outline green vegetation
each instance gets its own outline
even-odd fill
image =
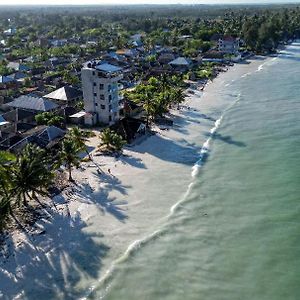
[[[108,128],[106,128],[101,132],[100,137],[101,141],[98,148],[101,151],[115,152],[119,153],[121,152],[123,147],[126,143],[126,141],[118,134],[112,130]]]
[[[146,121],[147,127],[154,121],[156,117],[161,117],[168,112],[169,108],[174,105],[178,105],[184,101],[184,96],[182,87],[184,84],[180,77],[176,76],[172,76],[170,79],[167,75],[164,75],[159,78],[150,77],[147,82],[141,84],[136,87],[134,91],[126,93],[126,97],[138,104],[142,105],[146,113]]]
[[[80,149],[80,151],[82,151],[86,152],[89,158],[89,160],[92,160],[92,158],[88,150],[88,148],[86,144],[87,139],[91,136],[91,132],[87,131],[80,130],[78,127],[72,127],[68,132],[67,136],[68,136],[70,140],[72,140],[75,145],[76,148]]]
[[[77,167],[77,169],[80,165],[80,161],[79,154],[81,150],[81,149],[78,145],[78,141],[75,141],[71,138],[65,138],[62,143],[62,148],[60,154],[60,161],[59,165],[63,163],[65,164],[68,171],[69,177],[69,181],[74,183],[74,179],[72,177],[72,169],[73,167]]]
[[[54,113],[48,112],[42,112],[44,113],[40,113],[35,116],[35,119],[38,125],[45,125],[49,126],[54,125],[54,126],[63,127],[64,121],[64,117],[58,115]]]
[[[144,52],[130,62],[135,71],[128,75],[139,83],[133,91],[124,93],[126,97],[144,108],[147,127],[168,112],[171,107],[179,107],[184,100],[184,79],[211,79],[214,75],[215,65],[211,63],[204,63],[178,76],[165,75],[154,77],[148,74],[158,74],[151,70],[151,66],[162,67],[159,59],[160,53],[158,49],[168,48],[177,56],[184,56],[195,59],[212,49],[216,49],[219,37],[225,35],[240,38],[241,49],[264,55],[275,51],[280,44],[300,37],[300,9],[299,5],[249,6],[182,6],[172,5],[167,6],[93,7],[70,7],[58,8],[30,7],[26,8],[12,7],[1,7],[0,16],[0,40],[4,40],[6,45],[1,46],[4,59],[0,61],[0,76],[12,74],[13,70],[7,67],[9,61],[21,61],[28,57],[28,66],[42,69],[29,72],[30,77],[25,79],[24,86],[30,87],[37,83],[33,79],[34,74],[41,74],[45,83],[55,86],[50,77],[61,77],[63,82],[73,85],[79,84],[79,73],[82,63],[91,58],[99,58],[106,51],[112,51],[123,48],[134,48],[131,38],[132,34],[141,33]],[[13,213],[15,207],[29,205],[31,200],[38,200],[38,195],[47,196],[47,190],[53,179],[53,174],[58,166],[65,164],[69,175],[69,180],[73,181],[71,168],[80,166],[79,152],[86,152],[91,160],[85,143],[89,133],[73,127],[68,133],[61,145],[61,151],[56,152],[57,156],[49,157],[46,151],[29,144],[20,154],[16,155],[6,152],[0,152],[0,226],[8,215]],[[105,129],[101,134],[99,149],[111,152],[121,152],[125,142],[121,136],[109,129]],[[64,117],[47,112],[38,114],[35,118],[38,125],[47,125],[64,126]],[[63,62],[57,66],[47,64],[50,57],[57,57]],[[14,36],[6,36],[3,31],[13,26],[18,30]],[[8,89],[2,93],[7,97],[15,97],[19,90]],[[83,109],[83,102],[76,103],[77,109]]]
[[[32,144],[28,144],[18,156],[8,152],[0,152],[0,183],[1,187],[0,192],[0,225],[2,226],[9,213],[12,214],[16,206],[28,206],[28,201],[33,200],[40,202],[37,196],[47,196],[47,189],[51,184],[53,177],[53,165],[46,151]]]
[[[89,55],[96,55],[101,51],[107,50],[111,47],[122,48],[132,47],[130,36],[138,32],[143,33],[142,39],[146,51],[151,50],[156,45],[176,47],[183,55],[194,57],[212,48],[215,44],[214,34],[230,35],[242,38],[245,42],[245,47],[256,52],[273,51],[281,41],[286,41],[300,36],[300,9],[298,5],[250,6],[179,6],[173,5],[168,7],[152,6],[145,7],[135,6],[124,9],[117,7],[92,7],[94,8],[84,7],[77,9],[67,6],[63,11],[57,8],[46,9],[40,8],[30,8],[22,10],[7,7],[2,9],[0,13],[0,28],[8,28],[9,24],[6,19],[10,18],[17,29],[16,35],[6,38],[7,47],[13,47],[9,57],[13,60],[28,56],[34,56],[38,62],[44,61],[48,58],[53,56],[62,58],[74,55],[81,57]],[[72,39],[62,46],[50,45],[50,40],[56,39]],[[0,68],[0,74],[8,70]],[[154,57],[150,56],[150,61],[154,61]]]

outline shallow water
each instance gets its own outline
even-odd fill
[[[183,202],[175,206],[165,225],[157,229],[156,233],[148,238],[115,266],[115,270],[105,283],[95,289],[90,298],[119,299],[207,299],[211,300],[228,299],[262,299],[275,300],[300,298],[300,200],[300,124],[299,120],[300,112],[300,44],[292,44],[280,56],[263,62],[256,71],[247,74],[238,80],[224,82],[219,97],[225,98],[228,103],[227,109],[208,137],[208,142],[199,154],[200,158],[191,171],[191,183]]]

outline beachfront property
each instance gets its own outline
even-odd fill
[[[222,52],[229,54],[234,54],[238,52],[239,50],[239,39],[231,36],[225,36],[221,38],[219,38],[218,43],[218,49],[221,53]]]
[[[120,118],[120,113],[123,108],[123,97],[119,94],[123,86],[119,82],[123,77],[122,68],[103,62],[92,61],[85,64],[81,71],[84,103],[84,108],[86,113],[85,118],[85,125],[94,125],[97,123],[107,124],[111,125],[117,122]]]

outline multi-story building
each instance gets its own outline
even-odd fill
[[[86,111],[85,120],[86,125],[93,125],[97,123],[112,124],[120,119],[120,112],[123,108],[123,97],[120,93],[120,91],[123,87],[119,82],[123,77],[122,72],[122,68],[106,63],[96,62],[95,61],[86,63],[81,72],[85,113]]]
[[[239,39],[230,36],[226,36],[224,37],[219,39],[218,44],[218,49],[221,53],[222,52],[230,54],[236,54],[239,50]]]

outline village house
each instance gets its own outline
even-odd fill
[[[60,106],[51,101],[41,97],[31,94],[29,95],[23,95],[17,98],[11,102],[7,103],[7,107],[8,106],[12,108],[19,108],[27,110],[38,113],[43,112],[52,112],[56,111],[59,107]]]
[[[64,86],[44,96],[44,98],[45,98],[49,99],[58,104],[62,107],[68,106],[72,106],[79,102],[79,101],[83,99],[82,95],[82,91],[81,91],[74,87],[70,86]]]
[[[21,108],[17,108],[15,109],[7,112],[1,115],[0,116],[3,122],[1,128],[2,132],[11,133],[17,132],[20,128],[24,127],[24,123],[25,124],[32,124],[34,123],[34,119],[35,113],[31,111],[22,109]]]
[[[4,31],[3,30],[3,34],[7,36],[11,36],[15,35],[17,31],[16,28],[10,28],[8,29]]]
[[[35,127],[29,130],[24,134],[17,135],[10,139],[5,141],[0,144],[0,149],[7,148],[12,152],[19,153],[26,145],[30,143],[38,146],[45,149],[49,149],[55,146],[62,140],[65,135],[65,131],[55,126],[48,126],[43,125]],[[10,144],[7,144],[9,140]]]
[[[191,68],[192,64],[191,60],[187,58],[183,57],[179,57],[169,62],[169,64],[173,69],[173,70],[182,72],[186,71]]]
[[[86,111],[85,120],[86,125],[93,125],[97,123],[112,124],[119,120],[121,112],[123,108],[123,96],[121,96],[119,92],[123,86],[119,82],[123,77],[122,68],[110,64],[93,61],[86,63],[81,72],[85,113]]]
[[[30,70],[30,67],[26,66],[27,65],[22,64],[19,62],[9,62],[7,66],[7,67],[16,71],[22,72],[26,72]]]

